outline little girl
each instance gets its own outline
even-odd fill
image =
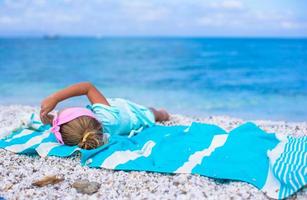
[[[77,145],[82,148],[87,149],[94,149],[104,144],[103,133],[124,135],[141,129],[145,127],[149,127],[154,125],[156,121],[164,121],[169,120],[169,115],[164,109],[157,110],[153,108],[148,108],[124,99],[118,98],[110,98],[106,99],[100,91],[93,85],[90,83],[84,82],[76,84],[52,94],[42,101],[41,106],[40,117],[43,123],[48,124],[52,124],[51,130],[55,135],[57,139],[60,143],[72,146]],[[82,95],[86,95],[92,105],[85,108],[79,107],[67,108],[61,111],[55,116],[49,114],[56,106],[60,102],[68,98]]]

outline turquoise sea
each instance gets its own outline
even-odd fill
[[[127,98],[138,103],[146,105],[167,108],[170,112],[195,116],[226,115],[247,119],[263,119],[297,121],[307,121],[307,39],[213,38],[56,38],[52,39],[36,38],[1,38],[0,43],[0,105],[16,104],[39,105],[41,100],[51,93],[70,84],[82,81],[90,81],[98,86],[106,97],[118,97]],[[69,105],[84,105],[88,103],[85,98],[76,98],[60,105],[62,107]]]

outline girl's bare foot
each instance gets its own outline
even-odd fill
[[[170,119],[170,115],[168,113],[165,109],[160,109],[158,110],[154,108],[150,107],[149,108],[153,113],[155,117],[155,121],[166,121]]]
[[[168,121],[170,118],[170,116],[168,112],[164,109],[160,109],[157,111],[161,113],[161,121]]]

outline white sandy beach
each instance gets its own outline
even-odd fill
[[[183,174],[169,175],[157,173],[115,171],[103,169],[93,169],[86,167],[82,167],[78,156],[71,157],[66,159],[54,157],[41,158],[15,154],[2,149],[0,149],[0,197],[7,199],[268,199],[262,192],[251,185],[243,182],[229,181],[222,182],[197,175],[189,175]],[[10,106],[0,106],[0,130],[13,129],[19,126],[21,119],[33,112],[38,112],[38,108],[27,106],[14,105]],[[216,124],[228,131],[243,123],[244,120],[223,116],[212,116],[204,118],[189,117],[173,114],[169,122],[164,125],[188,125],[193,121]],[[307,135],[307,122],[296,123],[279,121],[266,121],[258,120],[253,122],[257,124],[266,131],[297,136]],[[92,195],[79,194],[71,185],[78,179],[87,179],[101,183],[101,186],[98,192]],[[40,188],[31,185],[32,182],[45,176],[46,175],[56,175],[64,177],[64,181],[54,185],[50,185]],[[288,199],[300,199],[302,200],[307,198],[307,187],[305,187]]]

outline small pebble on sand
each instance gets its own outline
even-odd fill
[[[74,182],[72,186],[74,188],[80,193],[84,194],[88,194],[90,195],[97,192],[99,189],[101,185],[100,183],[88,181],[89,180],[78,180]]]

